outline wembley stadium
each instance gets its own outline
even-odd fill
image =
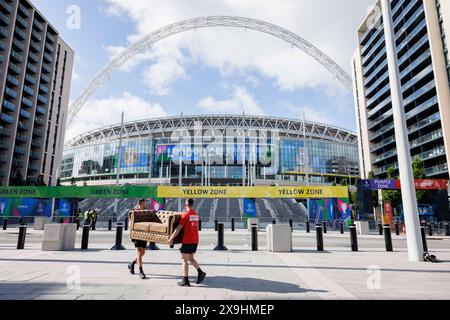
[[[329,184],[346,182],[350,185],[359,175],[358,142],[356,133],[330,125],[306,121],[260,116],[238,115],[202,115],[171,117],[136,121],[95,129],[66,142],[60,173],[61,184],[114,185],[119,175],[121,184],[141,184],[209,186],[219,185],[242,186],[272,184]]]

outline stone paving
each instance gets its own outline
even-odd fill
[[[443,262],[438,264],[408,262],[405,237],[393,235],[395,252],[385,253],[383,238],[376,235],[360,236],[360,252],[351,252],[348,234],[342,235],[332,232],[325,235],[325,252],[315,252],[315,233],[307,234],[301,231],[294,231],[294,253],[267,253],[265,246],[265,232],[260,232],[259,252],[250,251],[250,236],[247,231],[227,232],[225,237],[228,251],[212,251],[217,237],[215,231],[203,231],[201,235],[202,243],[196,257],[208,275],[203,285],[179,288],[176,283],[181,274],[181,262],[178,250],[161,245],[159,251],[147,251],[144,268],[150,279],[143,280],[128,273],[127,265],[134,255],[134,250],[127,233],[123,234],[126,251],[111,251],[115,236],[113,232],[99,231],[91,233],[90,249],[86,251],[41,252],[42,231],[29,230],[25,250],[15,251],[18,230],[0,231],[0,300],[56,299],[73,300],[119,300],[124,299],[163,300],[227,300],[310,299],[314,300],[329,299],[450,299],[450,239],[445,237],[434,237],[428,240],[430,249]],[[195,281],[195,270],[191,269],[191,281]],[[81,241],[81,232],[77,236],[77,249]]]

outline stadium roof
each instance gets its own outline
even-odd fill
[[[216,129],[220,130],[233,129],[246,129],[279,130],[281,137],[285,137],[303,139],[305,131],[307,139],[311,139],[329,141],[351,144],[357,144],[357,136],[355,132],[334,126],[308,121],[306,121],[306,130],[304,130],[304,122],[299,120],[281,118],[266,116],[244,115],[198,115],[194,116],[177,116],[131,121],[124,124],[123,136],[127,138],[162,137],[170,138],[172,132],[178,129],[193,129],[196,123],[201,122],[203,129]],[[117,140],[119,137],[121,125],[119,124],[96,129],[83,134],[68,141],[65,145],[66,149],[85,145]]]

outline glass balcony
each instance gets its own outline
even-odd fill
[[[388,169],[392,167],[395,170],[399,169],[398,164],[397,162],[393,162],[393,163],[386,166],[381,167],[374,170],[373,171],[375,175],[380,175],[386,173]]]
[[[385,38],[383,37],[385,36],[381,37],[369,52],[365,55],[363,55],[364,57],[362,60],[362,65],[364,66],[367,62],[372,56],[375,51],[379,49],[380,45],[385,43]]]
[[[19,82],[20,83],[18,79],[11,75],[8,75],[7,78],[8,83],[14,86],[15,87],[19,86]]]
[[[37,71],[37,67],[36,67],[30,63],[28,63],[27,66],[28,70],[29,70],[34,74],[36,74],[38,70]]]
[[[374,32],[367,42],[361,49],[361,55],[364,56],[365,56],[370,47],[373,42],[382,32],[384,37],[384,30],[385,29],[381,28]]]
[[[408,60],[412,55],[416,53],[416,51],[420,48],[425,44],[429,42],[428,35],[424,35],[424,37],[422,38],[414,45],[400,58],[399,59],[399,66],[402,66],[404,62]]]
[[[373,140],[379,136],[390,130],[394,128],[394,123],[392,122],[382,128],[377,131],[373,133],[369,134],[369,140]]]
[[[426,101],[420,105],[411,110],[410,112],[406,113],[406,118],[407,120],[410,119],[418,114],[423,111],[435,105],[437,105],[438,101],[438,100],[437,96],[434,96],[434,97]]]
[[[33,135],[37,137],[42,137],[43,135],[43,130],[36,128],[33,130]]]
[[[26,33],[19,28],[16,27],[15,30],[15,32],[19,39],[24,40],[28,37],[27,36]]]
[[[423,153],[419,156],[422,160],[426,160],[443,155],[445,155],[445,147],[443,146],[441,146],[428,151],[427,151]]]
[[[29,17],[30,13],[29,11],[24,5],[20,4],[19,5],[19,12],[21,12],[24,16]]]
[[[21,68],[17,65],[11,62],[9,64],[9,68],[15,75],[19,75],[21,72]]]
[[[400,52],[403,48],[407,46],[409,42],[413,40],[416,35],[423,30],[426,26],[426,22],[424,19],[403,41],[397,46],[397,51]]]
[[[0,141],[0,150],[8,150],[10,145],[9,143],[4,141]],[[1,127],[0,129],[1,131]]]
[[[390,94],[384,101],[379,104],[374,108],[368,112],[368,117],[371,118],[376,114],[382,110],[392,102]]]
[[[22,62],[23,60],[23,55],[13,50],[11,52],[11,57],[15,59],[13,60],[16,60],[16,62]]]
[[[44,53],[44,59],[48,62],[50,63],[53,62],[53,57],[47,53]]]
[[[442,129],[438,129],[438,130],[432,132],[421,137],[410,142],[411,148],[416,147],[424,144],[438,139],[443,137],[443,134]]]
[[[24,166],[25,162],[22,160],[14,159],[12,162],[12,166],[15,168],[22,168]],[[23,152],[15,152],[20,155],[24,155],[25,153],[26,152],[21,153]],[[16,148],[17,150],[17,147]]]
[[[56,40],[56,38],[52,35],[49,33],[47,33],[47,39],[51,41],[50,42],[54,43]]]
[[[38,106],[37,105],[36,112],[41,115],[45,115],[46,113],[46,112],[45,108]]]
[[[390,89],[390,83],[387,83],[383,88],[379,90],[377,94],[376,94],[371,98],[367,100],[367,105],[368,109],[371,109],[373,103],[377,101],[381,96],[387,93]]]
[[[424,61],[431,56],[431,52],[430,49],[428,49],[422,54],[412,63],[402,71],[400,75],[401,79],[402,79],[415,68]]]
[[[41,73],[41,78],[43,81],[44,82],[48,84],[49,82],[50,84],[50,77],[46,76],[48,75],[42,74]]]
[[[35,123],[39,125],[44,125],[44,121],[43,119],[39,117],[35,117]]]
[[[39,160],[40,158],[40,153],[35,152],[31,152],[30,154],[30,158],[33,160]]]
[[[7,25],[11,24],[10,23],[10,18],[7,16],[2,12],[0,12],[0,23],[1,23],[6,26]]]
[[[394,20],[394,26],[398,26],[397,25],[405,16],[409,14],[410,10],[417,4],[417,1],[411,1],[411,3],[409,5],[402,9],[402,13]]]
[[[42,40],[42,37],[39,33],[34,30],[32,31],[32,35],[34,38],[35,39],[39,42],[43,41]]]
[[[46,105],[48,103],[48,99],[41,95],[38,95],[38,100],[42,103]]]
[[[23,41],[21,41],[14,39],[13,42],[13,47],[18,50],[23,52],[25,49],[25,45]]]
[[[26,75],[25,80],[30,84],[34,85],[36,83],[36,79],[30,75]]]
[[[448,172],[448,164],[443,164],[428,168],[425,169],[425,171],[427,176],[429,176],[446,173]]]
[[[0,6],[5,9],[8,13],[11,13],[12,9],[12,6],[4,0],[0,0]]]
[[[28,137],[22,134],[17,134],[16,137],[16,141],[17,141],[21,143],[26,143],[28,141]]]
[[[15,104],[12,103],[6,100],[4,100],[2,106],[3,104],[3,107],[7,110],[14,112],[16,109],[16,108]]]
[[[0,25],[0,36],[4,38],[7,38],[8,36],[8,31],[5,27],[1,27]]]
[[[400,37],[423,13],[424,15],[424,7],[422,4],[418,10],[417,10],[415,14],[413,14],[405,24],[397,33],[395,36],[395,40],[398,40]]]
[[[369,72],[375,65],[380,64],[384,61],[381,60],[385,60],[387,59],[382,59],[386,54],[386,50],[384,47],[373,59],[367,66],[363,68],[363,76],[366,77],[369,73]]]
[[[31,119],[31,113],[23,109],[21,109],[20,114],[20,116],[27,119]]]
[[[18,14],[17,19],[17,20],[22,26],[22,27],[26,29],[27,27],[28,29],[28,22],[20,16]]]
[[[37,142],[39,141],[33,140],[32,141],[31,146],[34,148],[39,149],[41,147],[41,143]]]
[[[9,97],[13,99],[16,99],[18,95],[17,92],[7,87],[5,89],[5,94]]]
[[[410,134],[427,126],[436,122],[440,121],[440,116],[439,112],[436,113],[426,118],[421,120],[415,124],[409,127],[408,130],[409,134]]]
[[[3,126],[0,125],[0,136],[4,137],[8,137],[11,136],[11,130],[8,129]]]
[[[30,51],[29,56],[36,64],[39,60],[39,57],[37,55]]]
[[[0,50],[4,50],[2,51],[6,50],[7,46],[5,42],[6,41],[0,40]]]
[[[52,46],[48,43],[47,44],[46,42],[45,47],[49,52],[53,53],[54,51],[54,47]]]
[[[23,91],[27,94],[31,96],[33,96],[35,92],[34,91],[33,89],[27,86],[24,86],[24,87]]]
[[[44,63],[42,65],[42,69],[48,72],[48,73],[52,73],[50,72],[52,71],[50,66],[48,64]]]
[[[372,121],[368,121],[368,126],[369,130],[371,130],[376,126],[385,120],[389,118],[392,118],[393,113],[392,109],[390,109],[382,115],[377,118],[376,119]]]
[[[44,85],[42,83],[39,85],[39,89],[46,94],[49,93],[49,89]]]
[[[43,29],[43,24],[39,22],[39,21],[35,19],[34,22],[33,21],[35,27],[40,31],[44,30]]]
[[[395,141],[395,136],[392,136],[374,145],[370,148],[370,151],[373,152]]]
[[[17,128],[19,129],[17,130],[23,131],[27,131],[29,130],[29,126],[24,123],[21,121],[19,121],[18,124]]]
[[[31,165],[28,167],[28,171],[31,172],[37,172],[39,171],[39,167],[36,165]]]
[[[389,74],[387,72],[384,74],[366,90],[366,97],[370,97],[373,93],[374,90],[383,82],[388,79]]]
[[[404,92],[408,90],[419,81],[429,74],[433,72],[433,67],[434,66],[430,65],[429,66],[425,68],[420,72],[416,75],[410,80],[402,86],[402,91]]]
[[[41,48],[38,44],[32,41],[31,40],[30,47],[36,52],[40,52]]]
[[[404,105],[407,106],[411,103],[415,101],[417,98],[435,88],[435,83],[434,78],[433,80],[419,89],[411,95],[404,99]]]
[[[372,164],[376,164],[378,162],[385,160],[389,158],[397,155],[397,151],[398,150],[395,149],[391,150],[382,154],[372,162]]]
[[[33,102],[30,100],[24,97],[22,97],[22,104],[30,108],[33,108]]]
[[[12,124],[14,122],[14,118],[11,116],[3,113],[1,114],[0,115],[0,120],[9,124]]]

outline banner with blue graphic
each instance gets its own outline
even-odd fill
[[[257,216],[256,204],[256,200],[254,199],[244,199],[244,216],[247,217],[251,217],[256,218]]]

